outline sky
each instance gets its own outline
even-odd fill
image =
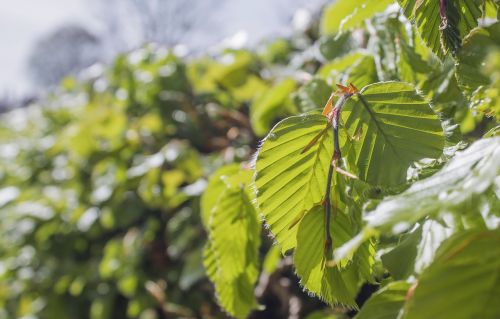
[[[28,91],[30,87],[26,71],[25,63],[28,57],[30,50],[37,38],[52,30],[59,25],[68,22],[80,22],[87,25],[92,19],[85,5],[83,0],[18,0],[14,1],[4,0],[0,0],[0,96],[7,94],[8,95],[18,96]]]
[[[29,93],[32,89],[27,72],[26,63],[31,49],[39,37],[51,32],[61,25],[67,23],[74,23],[83,25],[91,30],[99,27],[99,22],[93,10],[89,6],[90,0],[0,0],[0,96],[10,96],[16,98]],[[214,45],[223,39],[239,34],[239,39],[246,39],[250,44],[269,37],[284,36],[290,31],[291,22],[283,19],[287,12],[291,14],[300,8],[316,9],[326,0],[220,0],[220,5],[214,9],[211,29],[201,26],[190,39],[192,43],[185,43],[189,46],[200,46],[208,48]],[[209,35],[204,29],[212,30]]]

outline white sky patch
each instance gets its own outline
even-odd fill
[[[0,1],[0,96],[21,97],[33,90],[28,77],[26,63],[31,50],[37,39],[64,24],[71,23],[82,25],[99,36],[100,23],[91,6],[90,1],[82,0],[25,0],[7,1]],[[230,42],[230,46],[234,47],[251,46],[264,39],[273,38],[290,35],[293,31],[293,25],[301,29],[308,18],[305,10],[317,10],[327,0],[251,0],[221,0],[210,14],[214,15],[213,19],[205,19],[214,25],[206,25],[200,24],[187,38],[187,42],[176,48],[182,56],[191,50],[207,50],[225,39]],[[129,47],[136,47],[140,45],[140,39],[130,30],[122,30],[126,35]],[[294,12],[301,9],[294,20]]]
[[[91,19],[84,0],[17,0],[15,1],[0,1],[0,96],[5,94],[17,96],[24,94],[31,89],[26,70],[26,61],[33,45],[38,38],[62,24],[71,22],[85,25],[89,24]]]

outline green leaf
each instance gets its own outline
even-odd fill
[[[332,61],[325,64],[319,69],[316,75],[323,79],[332,85],[338,82],[341,75],[361,58],[367,56],[360,52],[354,52],[341,57],[337,58]]]
[[[404,279],[416,273],[419,273],[431,263],[435,253],[441,243],[452,234],[452,229],[443,226],[435,220],[426,220],[425,222],[409,234],[392,250],[380,257],[384,265],[395,279]]]
[[[327,175],[333,150],[331,130],[321,136],[316,144],[311,147],[307,152],[302,153],[303,149],[326,127],[327,119],[320,114],[315,113],[290,117],[278,123],[264,140],[258,152],[255,167],[255,182],[257,203],[272,233],[280,246],[283,253],[296,246],[296,237],[297,227],[292,227],[294,222],[315,205],[321,202],[326,183]]]
[[[319,41],[319,51],[323,59],[328,60],[332,60],[339,57],[343,56],[353,50],[354,45],[353,44],[355,40],[352,37],[351,33],[345,33],[340,34],[328,36],[323,36]]]
[[[382,0],[378,1],[366,0],[338,0],[326,8],[322,15],[320,25],[322,34],[332,34],[356,27],[361,25],[364,21],[372,16],[376,13],[384,11],[395,0]]]
[[[486,28],[477,28],[471,32],[469,36],[464,41],[464,45],[458,56],[458,62],[456,65],[456,72],[459,85],[464,91],[470,95],[477,89],[482,86],[490,84],[490,78],[481,72],[483,66],[485,65],[486,59],[489,53],[495,50],[500,51],[500,22],[498,22]]]
[[[265,257],[263,263],[263,271],[267,273],[268,274],[272,274],[277,268],[282,258],[281,252],[279,246],[274,245],[270,248]]]
[[[498,300],[500,293],[500,245],[500,230],[486,231],[474,230],[459,233],[444,242],[439,249],[433,262],[421,275],[413,296],[407,304],[405,310],[405,319],[445,319],[449,318],[460,319],[476,318],[493,319],[500,317],[500,304]]]
[[[213,210],[210,222],[210,239],[212,243],[212,247],[217,256],[217,260],[219,264],[219,276],[224,279],[232,280],[245,271],[246,267],[252,264],[256,264],[257,258],[255,255],[259,245],[260,226],[258,221],[257,214],[243,188],[237,190],[226,190]]]
[[[248,314],[257,304],[253,292],[253,287],[256,281],[258,273],[259,261],[258,251],[260,244],[260,223],[257,212],[250,200],[248,185],[252,178],[252,171],[242,171],[226,176],[226,187],[219,196],[217,202],[211,211],[208,230],[209,242],[206,248],[204,264],[207,270],[207,274],[214,284],[219,302],[228,313],[238,318],[245,318]]]
[[[232,176],[238,173],[241,169],[239,164],[234,164],[221,167],[210,176],[207,186],[201,198],[201,218],[204,226],[208,228],[210,215],[212,210],[215,206],[219,199],[219,198],[227,187],[226,183],[224,181],[228,176]]]
[[[414,222],[427,215],[434,215],[447,212],[460,212],[462,207],[472,199],[483,193],[494,184],[495,180],[500,173],[500,136],[477,141],[464,151],[460,152],[440,171],[429,178],[416,182],[406,191],[396,196],[389,197],[380,203],[375,210],[366,215],[368,226],[378,228],[382,231],[390,231],[397,232],[405,230]]]
[[[324,251],[325,236],[323,210],[323,206],[315,206],[304,216],[299,225],[297,235],[297,245],[294,256],[294,262],[297,274],[300,278],[300,283],[309,291],[313,293],[329,304],[341,303],[353,308],[357,308],[354,298],[357,291],[357,277],[355,264],[351,264],[344,268],[339,265],[332,267],[326,266]],[[349,221],[346,215],[338,211],[337,217],[332,220],[331,229],[334,246],[339,246],[349,240],[351,236],[349,232]]]
[[[341,78],[341,83],[353,83],[357,87],[363,87],[368,85],[379,81],[376,67],[374,58],[371,56],[364,56],[357,61],[345,72],[345,76]]]
[[[304,318],[307,319],[336,319],[339,318],[335,315],[327,313],[324,311],[318,310],[306,315],[308,316]]]
[[[316,78],[302,86],[294,95],[294,102],[300,112],[303,113],[309,112],[315,110],[322,109],[329,98],[332,92],[331,86],[327,84],[323,79]]]
[[[481,17],[480,1],[476,0],[449,0],[445,2],[446,6],[444,14],[445,19],[441,19],[440,8],[440,1],[434,0],[398,0],[406,16],[410,20],[414,20],[423,39],[427,45],[436,55],[442,59],[449,52],[455,55],[460,47],[462,39],[475,27],[478,25],[477,19]]]
[[[404,237],[400,243],[393,249],[381,256],[381,260],[384,266],[396,280],[403,280],[413,274],[415,260],[417,256],[417,246],[422,237],[422,228],[420,225],[419,227]]]
[[[373,294],[362,307],[360,312],[353,318],[358,319],[395,319],[399,318],[399,314],[404,305],[407,292],[410,287],[410,284],[402,281],[396,281],[388,284]]]
[[[218,271],[217,258],[209,241],[206,247],[205,247],[203,263],[207,273],[208,278],[215,284],[215,293],[220,306],[224,308],[228,313],[237,318],[245,318],[252,309],[256,308],[257,303],[253,294],[255,280],[248,274],[242,274],[232,281],[224,281],[219,278]]]
[[[483,14],[483,18],[485,18],[498,19],[500,12],[499,8],[500,6],[500,2],[497,1],[499,0],[484,0],[484,4],[482,10],[484,7]]]
[[[361,90],[362,100],[355,95],[346,103],[342,112],[342,121],[350,136],[360,136],[360,140],[349,145],[350,152],[354,152],[354,163],[347,163],[351,171],[358,175],[360,179],[374,185],[395,186],[406,182],[408,168],[416,161],[425,158],[436,158],[441,155],[444,144],[444,133],[437,115],[433,111],[430,106],[415,90],[410,84],[396,82],[384,82],[366,86]]]
[[[417,76],[420,74],[424,74],[427,76],[433,70],[426,61],[422,59],[421,55],[417,53],[415,48],[410,46],[404,39],[399,42],[399,51],[398,68],[401,80],[411,83],[418,83],[419,78]]]
[[[291,102],[290,95],[295,88],[296,84],[293,79],[288,78],[267,90],[254,101],[250,108],[250,118],[253,129],[258,136],[262,136],[267,133],[275,117],[284,112],[286,108]]]
[[[439,65],[434,65],[432,72],[428,73],[425,80],[421,83],[420,88],[425,94],[427,98],[431,100],[435,110],[447,117],[455,118],[459,121],[461,121],[460,114],[468,109],[468,102],[463,94],[462,90],[459,88],[455,74],[455,62],[453,59],[449,58]]]

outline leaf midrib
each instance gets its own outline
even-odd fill
[[[370,117],[377,128],[378,129],[385,140],[387,145],[390,147],[396,158],[402,162],[404,162],[396,150],[388,137],[380,125],[377,118],[376,119],[375,115],[368,105],[368,103],[361,94],[362,93],[357,93],[358,101],[359,101],[367,111]]]

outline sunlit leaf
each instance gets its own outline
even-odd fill
[[[342,113],[342,120],[350,136],[354,136],[361,132],[360,141],[350,146],[355,155],[355,162],[350,165],[351,170],[362,180],[375,185],[392,186],[402,184],[406,181],[408,169],[414,161],[424,158],[435,158],[441,155],[444,144],[444,133],[439,119],[430,106],[415,90],[411,85],[397,82],[384,82],[366,86],[360,91],[362,98],[354,96],[347,102]]]
[[[250,111],[250,117],[253,129],[257,135],[261,136],[267,133],[272,123],[272,120],[278,115],[285,112],[287,107],[291,104],[291,99],[290,95],[295,88],[296,84],[293,79],[286,79],[267,90],[256,99],[251,106]]]
[[[380,203],[375,210],[369,213],[366,217],[369,226],[388,231],[402,231],[414,222],[427,215],[435,215],[441,212],[460,211],[460,207],[478,195],[483,193],[493,184],[500,173],[500,137],[494,137],[475,142],[466,150],[458,153],[445,167],[431,177],[414,183],[408,190],[396,196],[389,197]]]
[[[441,16],[440,1],[428,0],[398,0],[407,18],[414,20],[423,39],[426,43],[437,56],[442,58],[449,52],[455,55],[461,46],[462,39],[478,24],[477,20],[481,17],[480,1],[476,0],[462,0],[444,1],[443,18]]]
[[[500,23],[495,23],[495,24],[486,28],[476,28],[464,41],[464,46],[459,55],[456,69],[457,71],[457,76],[460,86],[468,92],[471,93],[479,87],[490,83],[490,79],[481,72],[481,69],[485,62],[488,53],[495,49],[500,51]]]
[[[500,237],[499,230],[487,231],[475,230],[460,233],[444,242],[439,249],[433,262],[420,276],[414,293],[405,307],[405,319],[433,318],[437,319],[454,318],[458,319],[477,318],[493,319],[500,317],[500,305],[497,300],[500,293]]]
[[[321,202],[326,183],[328,169],[333,151],[333,145],[330,129],[307,152],[301,153],[304,148],[327,124],[326,118],[320,114],[315,113],[306,115],[290,117],[278,123],[264,140],[258,153],[255,165],[256,176],[255,181],[257,196],[257,203],[271,231],[281,248],[283,253],[296,246],[296,235],[297,227],[290,228],[293,222],[316,204]]]
[[[294,102],[300,112],[304,113],[323,108],[326,102],[330,96],[332,92],[332,87],[323,80],[318,78],[310,81],[296,91],[294,95]]]
[[[372,1],[368,0],[338,0],[326,8],[321,19],[321,30],[322,34],[334,34],[338,32],[356,27],[362,24],[364,20],[374,15],[375,13],[384,11],[390,4],[394,2],[393,0]]]
[[[356,269],[353,265],[343,268],[339,266],[327,267],[324,252],[324,245],[325,239],[323,210],[322,206],[316,206],[304,216],[298,228],[297,237],[297,247],[294,254],[294,262],[298,276],[300,277],[300,283],[308,290],[330,304],[341,303],[353,308],[357,307],[354,299],[357,288],[357,278]],[[340,220],[333,220],[331,229],[334,246],[342,244],[350,238],[348,223],[346,216],[339,212],[337,216]]]
[[[443,226],[435,220],[427,220],[421,225],[403,238],[403,239],[395,248],[380,257],[384,265],[395,279],[405,279],[410,276],[423,270],[432,262],[434,255],[440,244],[451,235],[452,231],[451,229]]]
[[[258,249],[260,245],[260,221],[253,205],[250,201],[248,186],[251,179],[251,171],[241,171],[228,177],[229,181],[225,188],[219,196],[217,202],[210,212],[209,225],[209,243],[205,250],[205,265],[208,275],[214,283],[219,302],[226,311],[237,318],[245,318],[252,309],[257,305],[253,293],[253,289],[258,273]]]
[[[215,206],[219,199],[219,198],[227,187],[225,180],[228,176],[232,176],[236,174],[241,170],[240,165],[236,164],[233,165],[223,166],[213,173],[210,178],[207,185],[206,190],[203,194],[201,200],[201,216],[203,224],[208,228],[210,215]]]

